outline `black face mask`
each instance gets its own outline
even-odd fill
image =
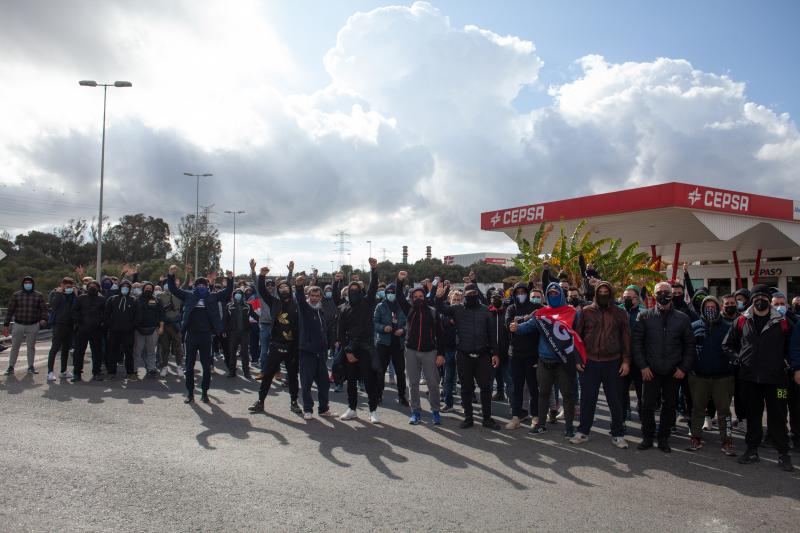
[[[764,299],[759,299],[754,301],[753,305],[757,311],[763,311],[769,308],[770,305],[768,301]]]
[[[680,307],[684,307],[687,305],[686,304],[683,298],[683,295],[673,295],[672,299],[674,307],[678,308]]]
[[[601,295],[597,294],[596,296],[596,300],[599,306],[605,308],[609,306],[611,301],[611,295],[609,294]]]
[[[656,300],[660,305],[665,306],[669,304],[671,302],[673,302],[673,297],[670,295],[661,295],[656,297]]]
[[[576,306],[580,305],[581,301],[579,298],[573,297],[574,298],[570,298],[568,302],[570,306]]]
[[[735,305],[731,305],[733,306],[725,306],[724,308],[724,312],[726,316],[733,316],[735,315],[737,311],[737,306]]]
[[[91,287],[87,289],[87,291],[90,296],[97,296],[99,291],[98,290],[96,287]]]
[[[500,309],[502,306],[502,299],[500,298],[493,298],[492,301],[492,306],[496,308],[496,309]]]
[[[624,304],[625,308],[629,311],[633,309],[634,307],[633,299],[631,298],[625,298],[624,300]]]
[[[146,299],[150,299],[153,295],[153,291],[147,290],[142,292],[144,293],[143,294]]]
[[[793,306],[794,312],[799,315],[800,315],[800,304],[797,304]]]
[[[360,290],[349,290],[348,293],[349,301],[351,305],[357,305],[361,302],[362,298],[362,295]]]
[[[477,295],[470,295],[465,297],[465,306],[468,307],[475,307],[479,305],[479,300]]]
[[[422,298],[418,298],[413,301],[413,306],[418,309],[424,307],[425,303],[424,299]]]

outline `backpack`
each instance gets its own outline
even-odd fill
[[[736,326],[740,334],[743,332],[743,328],[745,323],[747,319],[744,315],[740,315],[737,319]],[[789,326],[786,318],[782,318],[780,321],[780,326],[783,333],[785,334],[789,332]]]

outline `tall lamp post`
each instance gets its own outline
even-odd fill
[[[368,240],[365,242],[369,244],[369,258],[372,258],[372,241],[370,240]]]
[[[105,141],[106,119],[107,88],[111,86],[121,88],[128,87],[132,87],[132,83],[128,81],[116,81],[112,84],[100,84],[93,80],[81,80],[78,85],[88,87],[96,87],[101,86],[104,90],[101,153],[100,195],[99,198],[99,212],[97,236],[96,267],[96,279],[101,281],[102,249],[102,233],[103,211],[104,181],[104,161]]]
[[[210,177],[214,175],[210,173],[197,174],[195,173],[184,172],[184,176],[196,177],[196,206],[195,231],[195,259],[194,268],[195,276],[200,276],[199,269],[199,226],[199,183],[201,177]]]
[[[233,215],[233,265],[232,272],[235,277],[236,259],[236,218],[237,214],[243,214],[246,212],[243,210],[237,211],[233,211],[225,210],[224,213]]]

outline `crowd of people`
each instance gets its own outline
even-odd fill
[[[790,301],[774,288],[758,285],[716,298],[705,288],[694,288],[685,266],[684,281],[660,281],[651,293],[633,284],[619,294],[598,272],[582,262],[582,286],[573,286],[565,272],[556,273],[545,262],[541,276],[506,289],[481,290],[473,273],[457,285],[436,278],[413,284],[404,270],[390,280],[379,280],[376,259],[370,259],[371,273],[368,282],[336,272],[330,284],[321,285],[316,274],[296,273],[290,261],[286,277],[270,278],[270,269],[250,260],[250,276],[236,281],[232,273],[203,277],[178,279],[176,265],[156,282],[139,281],[136,270],[100,279],[67,277],[46,297],[36,290],[34,278],[26,276],[9,302],[2,335],[7,336],[13,320],[7,375],[13,374],[22,343],[27,342],[27,373],[38,374],[34,363],[36,335],[41,328],[52,328],[52,343],[48,358],[47,380],[81,382],[87,346],[91,351],[92,381],[115,380],[122,366],[127,380],[139,379],[139,361],[152,379],[169,377],[172,357],[176,375],[185,377],[186,403],[195,402],[195,368],[198,358],[202,369],[200,400],[207,403],[215,357],[223,356],[228,376],[260,380],[258,398],[248,410],[263,413],[269,391],[278,374],[285,374],[291,410],[306,418],[331,417],[330,390],[347,392],[347,408],[340,420],[357,419],[360,391],[366,393],[370,423],[377,424],[388,370],[396,383],[398,402],[408,409],[411,426],[423,422],[421,385],[425,383],[430,422],[442,425],[441,413],[453,411],[457,385],[463,412],[462,429],[473,427],[477,405],[483,427],[494,430],[503,428],[492,416],[493,402],[508,401],[511,415],[504,428],[513,432],[530,418],[530,433],[542,435],[563,419],[564,437],[577,446],[588,441],[596,415],[601,385],[610,416],[611,443],[618,448],[628,448],[626,421],[632,417],[630,390],[634,390],[642,437],[637,449],[671,452],[670,441],[679,411],[690,429],[689,451],[698,452],[712,439],[703,435],[717,427],[720,452],[745,464],[756,462],[765,443],[776,449],[780,468],[793,470],[789,449],[800,450],[800,296]],[[732,431],[744,431],[746,447],[739,453],[734,447]],[[60,353],[60,373],[54,371]]]

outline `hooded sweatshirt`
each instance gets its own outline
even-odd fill
[[[699,377],[710,378],[732,376],[734,372],[734,368],[728,356],[723,349],[722,343],[730,328],[731,323],[720,315],[713,322],[704,317],[692,323],[692,329],[695,339],[696,357],[692,367],[691,373]],[[717,305],[717,309],[721,311],[721,307],[718,300],[712,296],[707,296],[702,300],[701,311],[705,306],[707,302],[712,301]]]
[[[586,349],[587,359],[602,362],[613,361],[621,359],[626,363],[630,364],[631,358],[631,335],[627,312],[614,305],[614,289],[608,282],[604,281],[596,284],[594,302],[583,308],[582,313],[576,317],[576,325],[575,330],[583,339]],[[599,305],[597,291],[602,287],[607,287],[609,291],[609,300],[605,307]]]
[[[551,282],[547,287],[545,294],[545,303],[550,307],[554,308],[567,306],[564,292],[557,282]],[[554,353],[551,347],[543,335],[539,335],[537,343],[539,358],[551,362],[560,361],[558,355]],[[518,335],[524,335],[538,333],[538,322],[534,317],[526,322],[519,324],[517,332]],[[552,302],[547,293],[554,289],[560,294]],[[575,324],[580,318],[576,314],[574,322],[570,326],[574,328]]]

